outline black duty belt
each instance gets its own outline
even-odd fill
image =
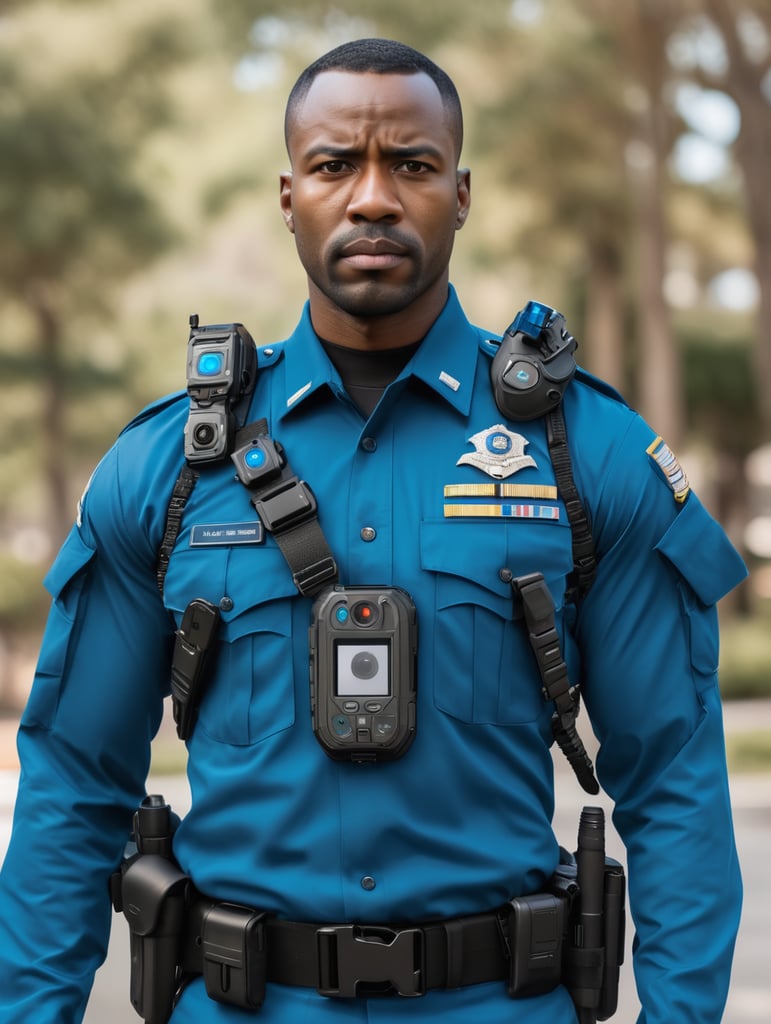
[[[249,1006],[249,989],[254,990],[254,1004],[259,1005],[258,993],[266,981],[292,986],[314,988],[327,997],[348,997],[387,994],[416,997],[431,989],[460,987],[508,978],[510,961],[506,925],[508,909],[416,925],[396,926],[341,924],[328,926],[280,920],[245,907],[220,902],[196,894],[191,903],[181,953],[182,972],[203,975],[211,998]]]

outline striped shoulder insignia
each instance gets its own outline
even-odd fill
[[[649,445],[646,451],[649,456],[656,464],[673,492],[676,502],[684,503],[690,492],[690,485],[688,479],[677,458],[660,436]]]

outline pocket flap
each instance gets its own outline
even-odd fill
[[[747,576],[747,569],[741,557],[729,540],[722,528],[706,510],[695,494],[691,492],[686,502],[655,548],[678,572],[687,582],[704,606],[714,605]]]
[[[45,587],[55,600],[59,597],[69,582],[88,564],[95,554],[95,550],[84,541],[78,528],[74,525],[43,581]]]

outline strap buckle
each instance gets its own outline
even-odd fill
[[[294,476],[289,479],[280,481],[276,486],[257,498],[251,500],[266,530],[273,534],[284,531],[298,525],[314,516],[317,510],[317,502],[308,484]]]
[[[207,994],[215,1001],[257,1011],[264,1001],[267,969],[267,956],[264,929],[265,914],[239,905],[218,902],[210,907],[203,919],[202,936],[203,973]]]
[[[334,558],[330,555],[309,566],[306,566],[292,574],[293,582],[302,596],[312,596],[326,585],[334,582],[337,578],[338,570]]]
[[[317,932],[319,975],[318,991],[323,996],[350,998],[363,995],[386,995],[395,994],[405,997],[416,997],[425,994],[424,934],[420,928],[395,929],[379,926],[341,925],[321,928]]]

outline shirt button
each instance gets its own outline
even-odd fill
[[[377,534],[375,529],[371,527],[363,527],[360,532],[361,539],[366,542],[371,542],[376,538]]]
[[[219,607],[221,611],[227,612],[232,610],[234,606],[233,600],[228,596],[223,596],[219,602]]]
[[[505,583],[510,583],[513,578],[513,573],[511,569],[505,567],[500,569],[498,574],[501,581]]]
[[[362,447],[366,452],[371,453],[375,452],[377,448],[377,442],[375,438],[369,436],[362,439],[361,444]]]
[[[361,879],[361,886],[364,890],[369,891],[373,891],[376,887],[376,881],[372,876],[366,875]]]

